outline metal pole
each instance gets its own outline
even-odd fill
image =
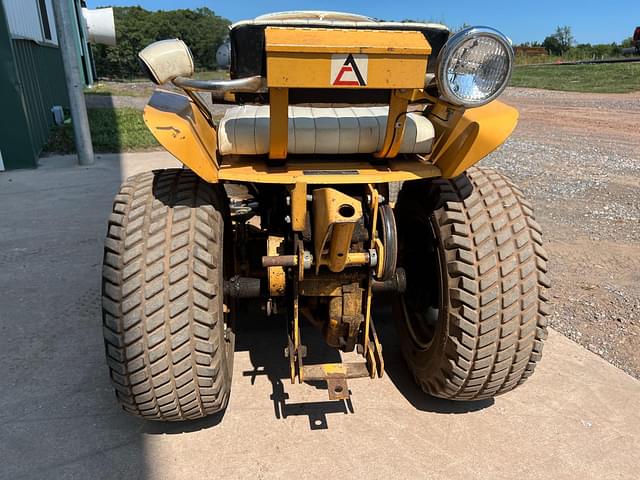
[[[81,79],[79,63],[74,37],[75,30],[73,26],[77,17],[70,9],[70,0],[54,0],[57,34],[62,56],[70,103],[70,107],[75,137],[75,143],[78,156],[79,166],[93,165],[95,161],[86,105],[84,95],[84,83]]]

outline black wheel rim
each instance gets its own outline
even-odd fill
[[[415,218],[412,224],[411,232],[407,232],[408,236],[403,241],[402,261],[407,277],[407,290],[399,299],[406,328],[413,345],[419,350],[428,350],[437,336],[438,329],[442,325],[441,316],[443,310],[442,303],[444,285],[442,271],[442,259],[440,254],[439,241],[430,219],[421,219]]]

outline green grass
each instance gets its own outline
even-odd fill
[[[201,80],[222,80],[229,79],[229,72],[226,70],[217,70],[215,71],[201,71],[194,74],[193,78]]]
[[[99,153],[114,153],[128,151],[150,150],[157,147],[158,143],[145,125],[140,111],[123,107],[122,109],[92,109],[88,112],[94,150]],[[70,123],[53,129],[48,143],[44,148],[45,153],[75,153],[73,128]]]
[[[511,86],[526,87],[553,90],[595,93],[626,93],[640,91],[640,63],[618,63],[616,64],[572,65],[546,66],[518,66],[514,70]]]
[[[84,89],[86,94],[94,95],[115,96],[149,97],[157,87],[152,82],[145,78],[140,78],[127,81],[105,81],[97,83],[91,88]],[[194,74],[193,78],[201,80],[220,80],[229,78],[228,71],[219,70],[215,71],[199,71]]]

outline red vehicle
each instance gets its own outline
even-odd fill
[[[623,49],[623,54],[628,55],[635,55],[640,54],[640,26],[635,29],[632,39],[632,47]]]

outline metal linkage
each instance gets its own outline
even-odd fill
[[[316,259],[316,274],[322,265],[326,265],[332,272],[338,273],[343,271],[349,264],[350,249],[356,225],[361,221],[363,215],[361,202],[357,199],[332,188],[321,188],[313,191],[313,207],[314,255]],[[352,258],[352,264],[367,264],[369,259],[362,257],[361,263]]]
[[[224,294],[229,297],[238,299],[259,298],[261,295],[261,279],[236,276],[224,282]]]
[[[294,267],[298,266],[298,255],[279,255],[275,256],[262,256],[262,266],[266,268],[275,267]]]
[[[306,270],[310,270],[314,263],[314,256],[309,251],[303,251],[302,265],[300,262],[299,256],[295,255],[284,255],[262,256],[262,266],[266,268],[277,267],[297,267],[301,265]],[[345,267],[360,266],[368,266],[375,267],[378,262],[378,255],[376,249],[363,252],[350,252],[346,254],[346,260],[344,263]]]
[[[372,290],[374,293],[387,292],[405,293],[406,287],[407,283],[405,270],[402,268],[397,268],[394,275],[388,280],[384,281],[372,280]]]
[[[288,345],[284,354],[289,358],[291,382],[326,381],[330,400],[343,400],[350,397],[347,379],[365,377],[376,378],[384,375],[384,363],[381,346],[371,316],[372,293],[386,291],[403,292],[406,288],[406,276],[403,269],[396,269],[396,229],[393,213],[373,185],[369,185],[369,191],[363,200],[349,196],[335,189],[315,189],[310,199],[305,186],[291,187],[289,201],[293,234],[293,253],[286,247],[285,237],[269,237],[267,255],[262,258],[262,265],[269,270],[269,289],[272,295],[289,297]],[[345,352],[356,350],[363,358],[363,362],[323,364],[305,366],[306,349],[302,342],[299,321],[300,313],[310,316],[309,304],[316,306],[320,304],[326,305],[326,318],[308,317],[323,330],[326,343]],[[313,213],[314,252],[304,250],[303,235],[307,227],[309,211]],[[365,219],[370,234],[365,237],[354,237],[356,225]],[[355,252],[350,249],[367,238],[367,245],[360,244]],[[309,201],[313,202],[311,211],[306,208]],[[365,218],[363,208],[370,212]]]
[[[350,394],[347,382],[347,379],[360,378],[365,378],[369,376],[366,364],[362,362],[358,363],[337,363],[318,365],[303,366],[304,376],[307,381],[326,381],[328,390],[330,400],[344,400],[349,398]]]

